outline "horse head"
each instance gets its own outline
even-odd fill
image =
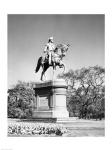
[[[57,48],[61,50],[61,55],[60,55],[62,58],[65,57],[67,52],[70,45],[69,44],[65,45],[67,44],[60,44],[56,46],[58,47]]]

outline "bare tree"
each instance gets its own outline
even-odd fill
[[[67,104],[69,112],[75,115],[77,114],[79,118],[97,118],[101,119],[104,117],[105,111],[105,88],[104,81],[105,69],[101,67],[97,66],[95,66],[93,67],[83,68],[75,71],[71,70],[64,74],[59,75],[59,78],[63,78],[67,81],[68,87],[68,95]]]

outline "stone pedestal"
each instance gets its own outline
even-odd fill
[[[40,83],[35,84],[35,87],[34,87],[36,99],[35,105],[35,109],[33,113],[33,118],[57,118],[55,119],[62,118],[68,118],[69,116],[66,105],[66,92],[67,86],[65,81],[61,79],[57,80],[52,81],[52,80]],[[45,104],[42,104],[42,100],[43,102]]]

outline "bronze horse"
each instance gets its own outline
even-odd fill
[[[35,71],[36,74],[39,70],[41,66],[42,67],[41,80],[43,80],[43,76],[49,67],[52,66],[54,71],[55,69],[56,71],[56,66],[59,66],[60,68],[64,68],[65,71],[65,66],[62,62],[63,57],[65,57],[66,53],[67,52],[70,45],[69,44],[67,45],[62,44],[58,44],[55,49],[54,52],[56,50],[57,52],[60,48],[61,52],[61,54],[58,54],[58,60],[59,61],[55,60],[55,56],[54,59],[51,60],[51,65],[49,65],[48,57],[50,56],[48,56],[44,61],[42,56],[40,57],[39,57]]]

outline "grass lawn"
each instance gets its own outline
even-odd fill
[[[84,137],[88,136],[93,137],[100,137],[105,136],[105,121],[103,120],[101,121],[97,120],[99,121],[93,120],[87,120],[77,119],[73,119],[75,120],[71,122],[67,122],[59,123],[57,124],[62,124],[67,128],[68,132],[69,133],[67,133],[62,136],[73,137]],[[13,123],[17,122],[15,123],[21,122],[21,120],[15,119],[8,119],[8,123],[12,123],[15,122]],[[27,122],[28,123],[33,125],[34,123],[35,125],[35,121],[29,121],[31,122]],[[47,124],[49,123],[44,123]],[[26,120],[25,122],[26,124]],[[36,123],[38,123],[37,121]]]
[[[83,137],[87,136],[96,137],[100,137],[105,136],[105,123],[103,119],[103,121],[87,120],[81,120],[77,119],[75,122],[71,123],[64,123],[64,124],[67,128],[69,131],[70,132],[66,135],[69,137]]]

